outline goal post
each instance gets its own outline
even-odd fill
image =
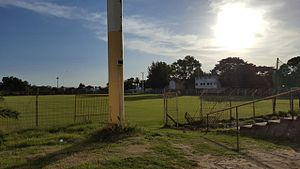
[[[123,0],[107,0],[107,14],[108,36],[108,63],[109,71],[108,69],[109,75],[109,106],[110,120],[109,118],[111,124],[118,124],[122,125],[124,122],[124,94],[123,71],[123,33],[122,29],[123,11]]]

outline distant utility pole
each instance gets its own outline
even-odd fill
[[[57,83],[57,88],[59,88],[59,77],[56,77]]]
[[[141,72],[142,76],[142,90],[145,91],[144,77],[144,72]]]
[[[276,59],[276,63],[275,78],[275,83],[274,81],[275,85],[274,83],[275,89],[275,94],[278,94],[279,92],[279,73],[278,75],[279,71],[279,58]],[[275,112],[276,114],[276,106],[277,98],[275,97],[272,102],[273,115]]]
[[[278,94],[279,90],[279,61],[280,61],[278,57],[276,60],[276,64],[275,79],[275,93]]]
[[[109,101],[110,123],[113,124],[118,124],[123,125],[125,116],[124,113],[124,92],[123,69],[123,33],[122,29],[123,11],[123,0],[107,0],[107,14],[108,36],[108,62],[109,72],[108,70],[109,76]]]

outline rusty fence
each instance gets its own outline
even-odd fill
[[[290,117],[291,119],[295,119],[295,116],[298,116],[300,112],[300,88],[274,95],[239,104],[222,109],[213,111],[206,114],[206,129],[207,133],[210,129],[222,128],[235,129],[236,145],[235,149],[240,152],[240,132],[241,126],[250,124],[254,124],[258,123],[277,119]],[[257,114],[258,109],[264,109],[265,114]]]

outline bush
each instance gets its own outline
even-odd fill
[[[134,127],[130,126],[125,126],[123,127],[119,125],[113,125],[113,126],[102,129],[92,134],[89,140],[93,142],[115,142],[122,139],[135,135],[141,131],[140,129],[135,126]]]
[[[283,111],[279,111],[278,114],[279,117],[287,117],[288,115],[288,113]]]
[[[276,112],[272,113],[273,116],[277,116],[278,118],[279,114],[278,112]]]
[[[288,114],[290,114],[292,116],[296,116],[300,115],[300,110],[296,110],[292,111],[289,111]]]
[[[13,110],[0,108],[0,119],[1,117],[4,118],[11,118],[18,119],[18,118],[20,114],[19,112]]]

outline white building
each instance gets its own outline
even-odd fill
[[[198,89],[219,89],[220,87],[220,83],[217,76],[209,75],[203,75],[205,76],[196,77],[195,80],[195,88]]]

